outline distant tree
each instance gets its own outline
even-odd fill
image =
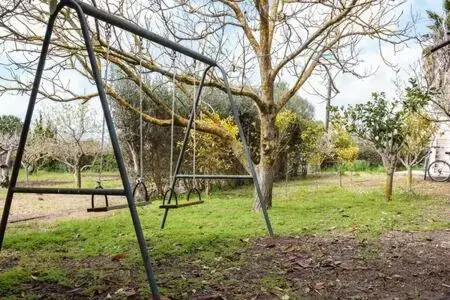
[[[358,156],[359,150],[348,131],[340,124],[338,125],[335,123],[332,129],[335,135],[335,142],[336,160],[338,164],[339,169],[340,187],[343,187],[342,180],[342,176],[344,172],[346,166],[349,170],[352,177],[352,175],[354,162]]]
[[[335,151],[331,135],[325,131],[325,126],[320,122],[306,119],[302,121],[302,128],[300,136],[300,141],[301,141],[299,150],[302,158],[302,176],[307,175],[307,166],[309,165],[314,166],[319,171],[325,159],[332,157]]]
[[[277,178],[284,178],[287,180],[289,176],[296,176],[298,171],[300,158],[298,149],[300,140],[299,134],[300,128],[300,117],[296,112],[290,109],[286,109],[279,113],[276,118],[276,126],[279,132],[277,143],[277,159],[278,169],[273,171],[278,171]]]
[[[92,162],[92,158],[101,154],[99,142],[94,138],[98,136],[100,127],[93,114],[89,112],[88,106],[79,103],[74,105],[68,104],[64,104],[58,109],[54,109],[51,115],[47,116],[48,120],[57,130],[55,136],[46,140],[43,144],[45,148],[45,152],[49,154],[52,158],[64,164],[74,175],[77,187],[81,189],[81,172],[85,169],[90,166]]]
[[[48,149],[48,145],[56,135],[56,128],[53,127],[52,124],[44,120],[42,113],[40,112],[38,117],[35,121],[32,128],[27,141],[24,154],[22,158],[22,165],[26,172],[26,179],[28,183],[30,174],[36,171],[41,164],[45,163],[50,156],[46,149]]]
[[[195,152],[195,168],[196,174],[226,174],[228,173],[237,174],[245,172],[239,162],[234,155],[232,149],[220,139],[213,135],[199,132],[191,131],[190,138],[185,155],[185,159],[184,170],[189,172],[193,167],[193,162],[194,150]],[[218,114],[210,114],[199,118],[198,123],[203,125],[210,126],[214,124],[227,129],[230,135],[236,136],[238,133],[238,127],[234,124],[232,116],[225,119],[218,116]],[[209,194],[212,181],[207,179],[204,183],[207,194]],[[194,182],[185,181],[185,184],[190,184],[189,188],[193,187]],[[198,184],[194,187],[198,187]]]
[[[0,118],[0,187],[7,187],[9,184],[9,170],[12,164],[12,159],[14,151],[17,149],[19,141],[20,134],[22,126],[22,121],[18,117],[11,115],[1,115]]]
[[[407,170],[407,186],[409,191],[411,191],[413,182],[412,169],[414,166],[419,164],[426,158],[427,154],[426,150],[429,146],[432,138],[436,131],[436,125],[422,115],[416,114],[410,114],[406,119],[404,125],[404,131],[406,136],[404,145],[399,153],[398,157],[401,163],[404,165]]]
[[[384,93],[372,93],[372,100],[365,103],[347,107],[342,109],[340,117],[347,130],[360,138],[372,143],[375,148],[381,157],[386,174],[385,190],[384,195],[386,200],[390,201],[392,197],[393,187],[393,178],[398,156],[405,142],[404,121],[408,113],[402,104],[404,103],[398,100],[388,101]]]
[[[432,122],[428,111],[424,108],[432,98],[429,92],[421,87],[415,79],[409,79],[409,86],[405,87],[404,107],[408,112],[404,121],[403,131],[405,135],[405,142],[398,156],[401,162],[407,170],[407,185],[409,190],[411,191],[413,178],[412,173],[412,167],[422,162],[425,158],[427,153],[426,149],[429,145],[432,137],[435,133],[437,129],[436,123]]]
[[[308,115],[304,115],[298,111],[291,109],[286,109],[279,113],[276,120],[276,124],[279,135],[277,141],[277,158],[284,172],[282,172],[286,179],[290,176],[296,176],[300,173],[301,176],[306,176],[308,167],[313,162],[315,155],[319,150],[319,143],[324,133],[323,125],[319,122],[312,120]]]

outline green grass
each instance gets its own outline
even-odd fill
[[[335,185],[317,185],[316,180],[304,180],[277,184],[274,191],[274,204],[270,214],[275,233],[279,235],[331,235],[348,234],[355,235],[359,238],[372,240],[384,232],[394,230],[433,230],[450,226],[450,222],[442,216],[442,207],[448,207],[448,201],[444,198],[415,195],[397,190],[392,201],[388,203],[384,199],[381,191],[364,189],[339,188]],[[111,256],[120,253],[126,253],[125,264],[140,266],[140,259],[129,214],[126,209],[112,216],[95,218],[88,220],[14,224],[9,226],[5,240],[5,248],[9,251],[17,252],[20,257],[19,264],[0,275],[0,296],[5,296],[20,292],[21,284],[30,280],[32,273],[49,269],[46,274],[38,276],[40,280],[65,284],[67,270],[61,266],[61,259],[80,261],[99,256]],[[212,197],[205,197],[206,204],[170,211],[165,231],[159,229],[162,212],[158,207],[158,203],[138,209],[153,260],[161,262],[177,256],[188,261],[198,259],[208,262],[214,262],[219,256],[223,258],[232,257],[236,250],[247,245],[241,240],[268,235],[261,214],[252,212],[252,199],[253,191],[251,186],[232,190],[217,192]],[[102,269],[81,268],[77,274],[82,277],[85,273],[94,278],[102,278]],[[266,278],[265,285],[269,286],[278,284],[279,278]],[[367,253],[360,254],[363,259],[376,254],[373,248],[368,248]],[[41,179],[52,174],[39,173]],[[142,276],[141,285],[145,284]]]

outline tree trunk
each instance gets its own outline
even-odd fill
[[[0,187],[4,187],[5,188],[9,186],[9,171],[11,167],[12,162],[12,158],[13,150],[11,149],[9,149],[6,154],[5,158],[4,163],[0,163],[0,168],[1,166],[0,173]]]
[[[396,156],[393,155],[388,153],[383,153],[382,155],[381,153],[384,168],[386,173],[386,179],[384,189],[384,195],[386,200],[389,201],[391,200],[393,191],[393,180],[397,159],[396,161]]]
[[[343,183],[342,180],[343,174],[342,170],[339,170],[339,187],[341,188],[343,187]]]
[[[211,184],[210,180],[207,180],[205,183],[205,194],[208,196],[212,195],[211,194]]]
[[[26,176],[26,183],[29,184],[29,170],[27,166],[25,166]]]
[[[386,170],[386,180],[384,189],[385,197],[386,201],[390,201],[392,199],[393,187],[393,181],[394,173],[393,168],[390,170]]]
[[[407,168],[407,181],[408,191],[410,191],[411,193],[412,189],[413,179],[412,168],[413,167],[409,166]]]
[[[131,155],[132,163],[133,161],[133,169],[136,176],[139,176],[140,172],[139,159],[138,154],[136,150],[130,142],[127,142],[128,148]]]
[[[274,167],[276,158],[277,140],[278,133],[275,125],[276,113],[271,114],[261,114],[261,130],[260,153],[260,161],[256,169],[259,183],[260,185],[264,203],[268,209],[272,206],[272,196],[275,173]],[[256,192],[253,207],[255,211],[259,211],[261,209]]]
[[[81,168],[79,164],[77,163],[74,168],[74,175],[76,183],[76,187],[78,188],[81,188]]]
[[[257,173],[258,179],[263,197],[263,201],[266,205],[266,208],[271,208],[272,204],[272,196],[274,180],[274,171],[273,166],[263,166],[257,166]],[[261,207],[259,202],[257,193],[255,191],[255,198],[253,208],[256,211],[260,211]]]

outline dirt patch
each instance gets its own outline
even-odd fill
[[[181,298],[204,299],[369,299],[450,299],[450,231],[440,231],[427,234],[397,232],[384,235],[378,242],[360,241],[350,237],[329,238],[307,237],[282,237],[270,239],[259,239],[244,252],[236,253],[240,263],[233,267],[227,266],[220,270],[220,265],[215,267],[195,266],[191,270],[178,273],[188,278],[184,293],[177,293],[170,295],[175,299]],[[178,270],[185,270],[186,266],[177,262]],[[196,276],[202,279],[200,284],[195,280]],[[175,287],[168,283],[170,290]]]
[[[17,252],[10,250],[2,250],[2,254],[0,257],[0,272],[4,272],[18,265],[19,261],[19,255]]]

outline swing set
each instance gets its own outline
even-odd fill
[[[179,204],[175,191],[177,179],[252,179],[255,187],[269,235],[273,235],[270,219],[266,209],[254,165],[252,161],[241,123],[239,119],[239,113],[228,82],[226,71],[214,60],[181,45],[149,31],[131,22],[78,0],[61,0],[51,13],[48,23],[31,92],[28,106],[11,175],[0,225],[0,250],[3,243],[13,198],[15,193],[63,194],[101,196],[105,196],[106,205],[109,209],[107,196],[125,196],[143,261],[147,278],[152,294],[153,299],[160,299],[159,293],[141,224],[134,199],[133,192],[127,174],[103,83],[93,48],[87,21],[88,16],[129,32],[147,40],[175,51],[207,65],[204,71],[195,97],[181,148],[171,180],[170,186],[166,193],[167,199],[165,198],[161,207],[164,211],[161,228],[164,228],[169,210],[186,206],[202,203],[199,191],[194,189],[189,191],[187,201],[194,192],[199,195],[198,201],[188,201]],[[98,186],[94,189],[26,187],[16,186],[17,180],[35,105],[56,18],[64,7],[72,8],[77,15],[89,60],[92,75],[96,85],[103,113],[104,125],[108,130],[114,154],[118,167],[122,183],[124,189],[110,189],[101,187],[101,174]],[[249,175],[217,175],[195,174],[195,168],[193,174],[181,174],[180,171],[191,128],[195,128],[195,121],[196,113],[207,74],[212,68],[216,68],[220,71],[230,104],[234,120],[238,128],[239,136],[248,165]],[[137,182],[133,190],[140,184],[145,186],[141,175],[141,182]],[[141,121],[142,125],[142,97],[141,99]],[[94,201],[92,197],[92,205]]]

